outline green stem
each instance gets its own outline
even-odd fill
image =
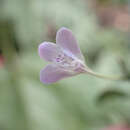
[[[120,80],[124,79],[124,76],[123,75],[115,76],[109,76],[100,74],[92,71],[91,69],[87,68],[86,71],[86,73],[97,77],[99,78],[111,80]]]

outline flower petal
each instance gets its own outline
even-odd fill
[[[81,52],[79,47],[78,46],[77,42],[71,31],[72,30],[70,30],[66,28],[62,27],[57,33],[56,38],[56,43],[59,45],[64,49],[68,51],[74,55],[78,58],[83,60],[83,56]]]
[[[58,66],[57,66],[53,64],[49,64],[51,65],[47,65],[42,71],[41,69],[40,76],[40,81],[46,84],[48,84],[53,83],[66,77],[69,77],[75,75],[74,73],[70,73],[70,72],[64,70]]]
[[[54,43],[48,42],[44,42],[39,45],[39,49],[38,49],[40,57],[48,61],[53,61],[59,53],[60,52],[60,48]]]

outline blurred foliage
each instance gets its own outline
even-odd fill
[[[116,4],[127,4],[128,0],[96,0],[100,2],[100,3],[104,3],[109,4],[107,3]]]
[[[39,81],[39,72],[47,63],[39,58],[37,51],[37,47],[42,41],[47,40],[55,42],[55,36],[57,29],[63,26],[70,28],[74,33],[78,41],[87,63],[92,69],[101,73],[111,75],[126,74],[130,77],[130,43],[129,32],[124,32],[114,28],[106,28],[99,25],[96,14],[91,7],[91,1],[82,0],[0,0],[0,48],[1,52],[0,55],[3,55],[5,59],[4,66],[0,66],[0,130],[100,130],[108,125],[123,122],[130,122],[130,84],[129,80],[123,81],[111,81],[99,79],[86,75],[81,75],[62,80],[55,84],[46,86]]]

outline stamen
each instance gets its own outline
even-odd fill
[[[79,72],[83,72],[84,67],[83,66],[81,62],[75,57],[73,55],[69,55],[65,53],[61,53],[63,54],[59,54],[56,58],[55,61],[58,66],[59,64],[59,67],[61,67],[65,69],[70,69],[68,70]]]

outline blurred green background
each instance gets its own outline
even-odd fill
[[[129,80],[130,74],[130,15],[129,0],[0,0],[0,130],[102,130],[106,127],[113,124],[130,123],[130,84]],[[68,78],[51,85],[45,85],[40,82],[39,77],[39,72],[48,63],[40,59],[37,48],[40,43],[44,41],[50,41],[55,42],[56,31],[63,26],[72,30],[77,39],[86,60],[86,64],[95,71],[108,75],[115,75],[122,74],[126,75],[128,80],[116,81],[112,81],[101,79],[87,75],[79,75],[74,77]]]

